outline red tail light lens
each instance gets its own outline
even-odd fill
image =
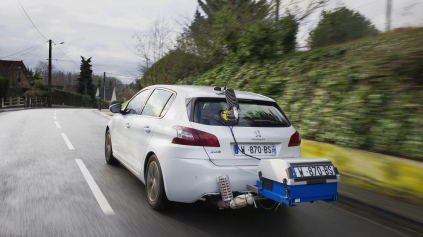
[[[177,131],[177,137],[173,138],[172,143],[177,144],[184,145],[201,146],[216,147],[220,147],[219,141],[215,135],[205,132],[191,128],[180,126],[173,126],[172,128],[176,129]]]
[[[297,131],[291,136],[288,146],[289,147],[296,146],[300,146],[301,142],[300,135]]]

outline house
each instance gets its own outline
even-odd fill
[[[97,88],[96,93],[96,97],[98,96],[103,100],[111,102],[118,100],[116,99],[117,91],[116,87],[111,87],[107,86],[105,87]],[[104,95],[104,90],[105,92],[105,98]]]
[[[63,90],[70,92],[76,92],[77,88],[77,85],[66,85]]]
[[[51,85],[51,88],[57,90],[64,90],[64,86],[56,85]]]
[[[0,76],[9,80],[9,88],[7,94],[12,97],[22,96],[24,92],[30,89],[30,87],[34,82],[31,74],[26,67],[22,61],[18,61],[0,60]]]

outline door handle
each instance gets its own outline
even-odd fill
[[[129,123],[128,122],[125,126],[125,128],[129,129],[130,127]]]
[[[145,134],[146,133],[150,133],[151,130],[150,130],[149,126],[145,126],[144,129]]]

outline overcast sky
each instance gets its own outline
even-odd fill
[[[184,21],[188,18],[193,16],[197,6],[197,0],[121,0],[117,1],[99,0],[74,0],[70,1],[34,0],[24,0],[20,1],[26,12],[43,36],[34,29],[20,6],[18,0],[1,0],[0,7],[0,59],[7,60],[23,60],[27,68],[32,68],[40,61],[45,61],[48,57],[48,43],[24,52],[19,52],[47,41],[43,37],[53,40],[57,45],[53,47],[53,65],[60,70],[79,72],[80,56],[92,57],[93,70],[95,74],[110,73],[125,83],[129,83],[139,76],[138,65],[141,59],[133,53],[133,47],[136,42],[132,37],[135,31],[142,31],[147,29],[154,19],[161,16],[169,19],[175,26],[175,31],[179,31],[177,21]],[[423,25],[423,0],[392,0],[392,22],[393,27],[417,25]],[[386,0],[346,0],[342,2],[348,7],[360,12],[372,21],[378,29],[385,30],[385,22]],[[308,35],[308,31],[316,25],[320,12],[310,16],[310,22],[301,27],[298,37],[300,45],[304,43]],[[324,9],[328,10],[337,6],[338,2],[334,1]],[[5,57],[12,54],[16,55],[5,58]]]

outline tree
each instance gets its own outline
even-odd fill
[[[191,42],[195,43],[196,52],[199,56],[207,59],[207,63],[212,67],[222,62],[224,57],[228,51],[237,47],[236,41],[241,33],[247,30],[258,21],[264,20],[268,17],[269,11],[269,6],[265,0],[253,1],[255,0],[198,0],[199,6],[206,16],[201,15],[199,10],[196,11],[193,22],[185,29],[184,37],[189,38]],[[216,40],[215,36],[219,37]],[[222,42],[223,39],[226,43]]]
[[[89,95],[90,99],[94,99],[95,95],[94,87],[93,84],[91,64],[91,57],[87,59],[85,59],[82,55],[81,57],[80,74],[79,74],[77,86],[77,92],[83,95]],[[87,98],[85,98],[85,102],[88,103]]]
[[[100,91],[101,86],[102,88],[102,83],[101,79],[97,79],[97,87]]]
[[[330,45],[342,43],[353,40],[369,36],[374,36],[380,33],[371,22],[359,13],[345,7],[341,7],[330,11],[323,11],[319,22],[316,28],[312,30],[309,34],[308,44],[311,49]]]
[[[40,74],[37,70],[38,69],[29,69],[29,73],[30,73],[34,81],[37,81],[43,79]]]
[[[135,82],[135,89],[138,90],[138,91],[143,89],[144,88],[141,82],[142,82],[141,79],[136,79]]]
[[[43,61],[39,61],[36,66],[35,69],[35,71],[39,73],[39,74],[42,79],[42,83],[44,84],[48,84],[48,71],[49,71],[48,67],[48,63]],[[52,70],[56,69],[55,68],[53,64],[52,66]]]
[[[279,21],[281,17],[280,10],[284,9],[286,16],[294,16],[297,22],[302,22],[306,20],[310,15],[318,9],[323,7],[327,5],[330,0],[270,0],[270,11],[275,21]]]
[[[143,73],[150,68],[153,64],[166,55],[166,53],[175,45],[172,41],[172,36],[173,28],[165,18],[157,18],[150,27],[149,30],[141,32],[136,32],[135,36],[138,41],[135,47],[136,52],[134,52],[144,60],[144,64],[141,64],[140,69],[141,73]]]
[[[216,21],[213,27],[213,38],[215,42],[215,50],[212,52],[214,57],[221,57],[231,56],[228,59],[236,58],[238,62],[243,63],[247,61],[264,60],[277,54],[288,53],[294,50],[296,45],[296,36],[298,29],[298,24],[293,16],[287,16],[278,21],[274,21],[266,19],[262,20],[258,20],[252,25],[247,28],[238,19],[229,6],[225,6],[222,10],[216,14]]]

